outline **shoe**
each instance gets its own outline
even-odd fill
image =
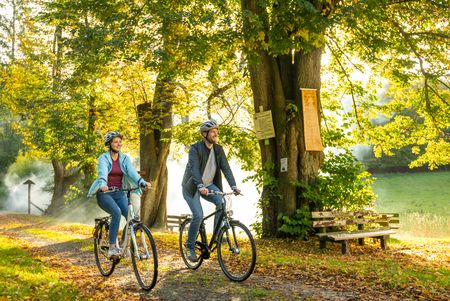
[[[119,255],[120,253],[120,249],[116,247],[110,247],[108,251],[108,257],[114,257]]]
[[[194,249],[186,249],[186,256],[189,261],[193,262],[197,262],[198,260],[197,255],[195,253]]]

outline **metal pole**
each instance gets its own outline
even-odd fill
[[[31,184],[28,184],[28,214],[31,214]]]

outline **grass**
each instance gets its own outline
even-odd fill
[[[368,239],[365,246],[360,246],[355,243],[351,243],[352,256],[341,256],[339,244],[328,244],[326,250],[319,250],[318,242],[315,238],[308,241],[273,239],[257,240],[257,265],[254,273],[257,280],[267,276],[285,281],[302,279],[306,284],[317,285],[328,289],[332,281],[334,289],[362,288],[362,292],[369,294],[380,290],[387,294],[394,293],[398,296],[415,299],[430,296],[438,299],[446,294],[450,285],[450,255],[448,251],[450,239],[422,239],[413,241],[405,241],[392,238],[387,251],[380,251],[379,246]],[[266,299],[271,300],[283,299],[283,292],[270,290],[270,283],[259,283],[257,287],[231,283],[224,277],[213,277],[214,273],[209,273],[207,265],[198,271],[182,270],[173,270],[168,266],[160,266],[161,270],[168,273],[158,285],[160,290],[172,290],[182,284],[186,284],[194,289],[197,283],[207,284],[208,292],[213,292],[218,296],[240,296],[242,300]],[[90,233],[91,226],[78,225],[73,227],[69,224],[64,226],[64,231],[72,228],[73,232],[58,233],[58,227],[53,220],[47,227],[43,222],[39,227],[23,228],[21,232],[60,242],[72,242],[77,240],[76,236],[85,233]],[[20,264],[24,261],[25,272],[30,273],[34,271],[33,262],[37,265],[37,271],[47,271],[57,280],[42,280],[42,286],[58,282],[56,272],[50,272],[38,261],[28,258],[25,251],[18,249],[17,243],[8,240],[9,245],[0,240],[1,246],[6,245],[7,253],[14,247],[14,252],[23,252],[24,255],[11,255],[0,253],[1,266],[15,265],[13,258]],[[158,249],[173,254],[169,256],[178,256],[178,233],[153,232]],[[19,296],[15,299],[26,299],[27,293],[31,294],[36,300],[47,299],[34,297],[46,290],[13,293],[18,289],[9,287],[7,291],[2,291],[3,295]],[[71,294],[75,295],[70,286],[63,285],[52,294],[66,290],[68,300],[72,300]],[[12,270],[1,280],[0,287],[11,275]],[[26,224],[26,216],[18,216],[18,220]],[[83,247],[83,242],[73,245],[74,249]]]
[[[24,250],[17,246],[17,241],[0,235],[0,300],[7,296],[9,300],[22,300],[26,299],[41,300],[79,300],[77,289],[71,284],[60,281],[57,273],[44,266],[39,260],[31,258],[29,254]]]
[[[400,213],[400,235],[412,237],[450,238],[450,172],[446,171],[444,172],[412,173],[380,174],[375,175],[377,180],[373,188],[378,197],[376,208],[378,212],[396,212]]]
[[[69,243],[80,244],[81,246],[80,250],[85,251],[93,251],[93,243],[89,240],[84,239],[76,238],[73,236],[58,232],[44,229],[32,228],[28,229],[25,229],[23,232],[31,234],[38,237],[53,240],[58,242]]]

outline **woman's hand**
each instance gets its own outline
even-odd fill
[[[108,191],[108,186],[104,186],[99,189],[103,192]]]
[[[145,190],[149,189],[151,187],[151,183],[149,182],[143,181],[140,183],[140,187],[141,187]]]

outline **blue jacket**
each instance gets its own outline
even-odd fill
[[[108,151],[99,156],[98,161],[97,169],[98,173],[98,177],[91,186],[88,193],[88,197],[95,195],[100,188],[107,185],[108,174],[112,171],[112,161],[111,156],[109,151]],[[133,166],[129,157],[121,152],[119,152],[119,161],[120,167],[123,173],[122,182],[122,188],[125,189],[129,188],[138,187],[140,183],[144,180],[137,172]],[[141,193],[140,189],[135,192]]]
[[[190,146],[189,153],[189,157],[182,183],[182,189],[190,195],[194,195],[196,191],[204,186],[202,179],[202,176],[208,160],[210,151],[203,140],[202,140]],[[236,188],[236,182],[223,149],[220,145],[214,143],[212,151],[214,151],[217,167],[216,173],[212,183],[222,191],[223,191],[221,173],[223,172],[224,175],[232,189]]]

